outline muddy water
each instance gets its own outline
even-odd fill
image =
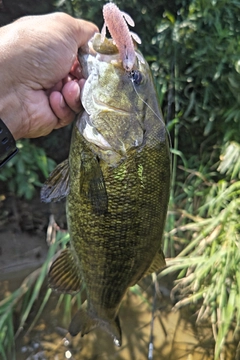
[[[148,353],[152,313],[152,299],[151,295],[152,289],[144,293],[144,298],[129,291],[125,297],[120,312],[120,317],[123,334],[123,346],[119,349],[114,346],[110,337],[100,330],[96,330],[82,338],[78,336],[74,338],[66,336],[68,326],[70,319],[64,317],[64,308],[56,309],[56,305],[59,297],[56,293],[52,295],[48,304],[36,325],[30,333],[26,332],[42,300],[43,292],[30,317],[29,322],[17,340],[16,355],[16,360],[63,360],[67,359],[78,360],[144,360],[148,359]],[[172,312],[172,303],[167,295],[157,299],[154,325],[153,360],[212,360],[214,343],[210,326],[195,325],[195,316],[188,308],[183,311]],[[26,274],[26,269],[16,273],[5,274],[5,279],[0,282],[0,288],[4,284],[5,288],[9,287],[9,291],[15,288]],[[228,354],[224,359],[234,359],[233,354],[234,350],[230,347]],[[166,290],[167,284],[162,284],[162,290]]]
[[[83,338],[79,336],[73,339],[67,336],[70,342],[64,341],[61,333],[67,324],[65,324],[60,313],[56,314],[53,306],[57,299],[52,299],[36,327],[29,335],[19,337],[17,344],[17,360],[36,359],[62,360],[68,358],[78,360],[111,360],[115,359],[120,360],[144,360],[148,358],[148,353],[150,330],[151,314],[151,310],[148,304],[135,295],[130,292],[125,298],[120,312],[120,316],[123,333],[123,346],[119,349],[115,347],[108,335],[98,330],[94,331]],[[209,328],[202,328],[196,329],[190,321],[182,316],[180,311],[173,313],[169,307],[165,306],[161,311],[157,310],[154,325],[154,346],[153,359],[170,360],[184,359],[189,360],[208,360],[213,359],[212,353],[213,343],[211,337],[211,332]],[[37,354],[38,358],[32,355]]]

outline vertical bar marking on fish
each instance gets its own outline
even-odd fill
[[[131,71],[134,65],[136,57],[134,45],[132,38],[132,35],[128,28],[127,23],[132,26],[135,26],[134,22],[131,17],[127,14],[123,12],[113,3],[109,3],[105,5],[104,4],[103,9],[104,25],[102,31],[102,37],[104,37],[106,32],[106,27],[107,27],[119,51],[123,66],[126,71]],[[133,35],[135,40],[137,38]]]

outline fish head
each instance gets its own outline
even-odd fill
[[[136,60],[133,68],[130,72],[126,71],[122,63],[118,49],[111,39],[105,38],[103,42],[100,34],[95,34],[93,38],[89,41],[87,48],[81,50],[79,54],[79,59],[82,66],[83,76],[87,79],[81,93],[81,99],[83,107],[85,111],[83,115],[79,116],[77,123],[79,130],[87,141],[97,147],[98,151],[103,158],[109,162],[109,165],[116,166],[121,160],[125,158],[130,150],[139,148],[143,144],[145,128],[146,104],[149,100],[154,89],[151,75],[148,64],[140,52],[136,49]]]

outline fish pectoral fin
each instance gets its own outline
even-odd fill
[[[69,332],[71,336],[75,336],[79,333],[81,332],[81,336],[83,336],[91,331],[97,327],[99,327],[105,331],[113,337],[114,344],[117,346],[121,346],[122,339],[121,329],[119,320],[118,316],[112,321],[106,321],[102,319],[94,318],[83,308],[81,308],[74,316],[69,327]]]
[[[93,210],[96,214],[100,215],[106,213],[108,209],[108,199],[103,174],[98,160],[95,156],[90,159],[88,159],[88,163],[84,162],[82,164],[82,168],[81,170],[84,184],[87,184],[86,195],[90,201]]]
[[[67,158],[66,160],[59,164],[53,171],[50,175],[49,177],[44,184],[41,190],[41,201],[48,203],[49,202],[56,202],[62,199],[68,195],[69,191],[69,162]]]
[[[146,272],[143,277],[144,277],[158,271],[166,266],[165,257],[163,252],[161,248],[155,256],[150,266]]]
[[[49,286],[53,289],[63,293],[73,294],[79,292],[82,287],[82,283],[79,270],[76,264],[76,261],[72,252],[70,249],[64,249],[52,264],[49,271],[48,276],[49,282]]]

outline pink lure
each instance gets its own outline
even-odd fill
[[[133,19],[129,15],[122,11],[113,3],[109,3],[103,6],[103,10],[104,24],[101,32],[102,40],[103,41],[106,34],[106,27],[107,27],[111,36],[119,51],[123,66],[126,71],[131,71],[133,68],[136,59],[136,55],[133,40],[133,38],[136,42],[141,43],[140,38],[134,33],[130,32],[127,23],[131,26],[135,26]]]

